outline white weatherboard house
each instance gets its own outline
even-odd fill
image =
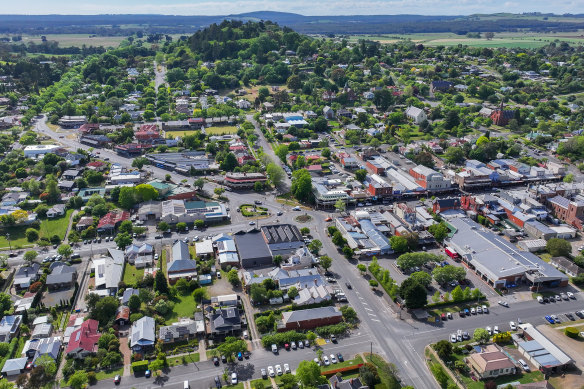
[[[405,113],[408,118],[412,120],[415,124],[419,124],[423,122],[423,121],[428,119],[425,113],[422,109],[412,106],[411,106],[406,109]]]

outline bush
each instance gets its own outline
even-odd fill
[[[577,328],[573,327],[566,327],[564,331],[565,335],[571,338],[576,339],[579,337],[579,332]]]
[[[323,337],[327,337],[331,335],[340,335],[345,334],[349,327],[347,323],[338,323],[340,324],[335,324],[331,325],[318,327],[314,329],[314,332]]]
[[[369,285],[372,287],[377,287],[379,285],[378,281],[374,280],[369,280]]]
[[[88,372],[87,376],[89,385],[94,385],[98,383],[97,377],[95,372],[91,371],[92,372]]]
[[[131,364],[132,369],[134,373],[139,372],[143,372],[147,370],[148,370],[149,361],[145,360],[144,361],[140,361],[134,362]]]

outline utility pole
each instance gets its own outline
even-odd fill
[[[8,240],[10,250],[10,254],[12,254],[12,250],[10,240],[10,235],[8,232],[6,235],[7,242]]]

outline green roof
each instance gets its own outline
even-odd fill
[[[166,189],[170,188],[170,185],[157,181],[153,181],[149,183],[152,186],[156,189]]]

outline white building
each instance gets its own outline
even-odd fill
[[[425,120],[427,120],[427,116],[423,110],[423,109],[418,108],[413,106],[411,106],[406,109],[405,113],[408,118],[414,121],[415,124],[420,124]]]
[[[24,156],[28,158],[37,158],[42,155],[50,153],[54,153],[61,147],[57,145],[31,145],[27,146],[23,149],[24,153]]]

